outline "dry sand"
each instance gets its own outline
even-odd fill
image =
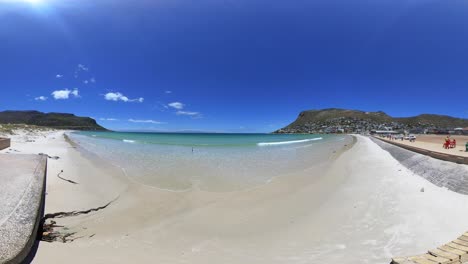
[[[466,152],[466,147],[465,145],[468,141],[468,136],[452,135],[450,137],[451,139],[455,139],[457,143],[457,147],[452,149],[447,149],[443,148],[443,144],[445,143],[445,139],[448,135],[417,135],[417,138],[415,142],[410,142],[407,140],[402,141],[397,139],[396,142],[402,144],[409,145],[425,149],[438,152],[461,156],[468,157],[468,152]]]
[[[118,196],[117,201],[104,210],[86,215],[56,220],[83,237],[67,244],[41,242],[34,263],[295,263],[389,263],[392,256],[418,254],[455,238],[468,229],[468,197],[435,186],[407,170],[387,153],[367,138],[359,136],[355,146],[337,158],[331,167],[316,167],[298,174],[282,176],[267,184],[251,190],[228,193],[211,193],[199,191],[175,192],[164,191],[131,182],[115,168],[106,166],[96,157],[91,159],[72,147],[63,139],[62,132],[50,132],[33,142],[22,142],[20,137],[14,138],[12,148],[24,153],[45,152],[52,156],[60,156],[59,160],[50,160],[47,186],[46,213],[85,209],[102,205]],[[74,185],[56,178],[57,173],[64,169],[62,176],[80,183]]]

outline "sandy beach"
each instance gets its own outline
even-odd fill
[[[45,131],[28,134],[21,130],[12,140],[12,147],[1,153],[46,153],[59,159],[50,159],[47,182],[46,213],[89,209],[114,201],[109,207],[100,211],[74,217],[56,219],[57,223],[76,233],[76,240],[69,243],[53,243],[41,242],[34,263],[261,263],[389,263],[392,257],[418,254],[451,240],[468,230],[468,197],[434,185],[405,168],[389,154],[366,137],[358,136],[354,146],[340,155],[328,166],[317,166],[303,172],[280,176],[269,183],[250,190],[220,193],[195,190],[180,192],[165,191],[131,181],[120,170],[89,154],[82,152],[65,140],[63,131]],[[79,183],[74,185],[56,176],[63,169],[61,176]]]
[[[0,0],[0,37],[0,75],[0,264],[63,264],[383,264],[454,264],[468,261],[468,108],[464,102],[468,92],[468,1],[390,0],[379,1],[315,0],[306,1],[253,0]],[[452,149],[445,135],[417,135],[421,133],[453,133],[458,145]],[[377,139],[385,135],[405,145]]]
[[[457,144],[456,148],[447,149],[443,148],[443,145],[447,136],[448,135],[417,135],[417,138],[415,142],[410,142],[407,140],[402,141],[400,140],[396,140],[397,143],[414,146],[420,148],[438,152],[461,156],[468,157],[468,152],[466,152],[466,147],[465,145],[468,141],[468,136],[460,135],[451,135],[450,138],[456,140]]]

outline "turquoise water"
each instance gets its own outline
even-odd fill
[[[269,182],[272,178],[282,175],[304,171],[313,166],[327,161],[333,152],[349,142],[349,137],[332,135],[287,135],[265,134],[212,134],[160,133],[100,132],[77,132],[70,135],[71,139],[77,143],[85,150],[93,153],[109,161],[123,170],[129,178],[140,183],[167,190],[180,191],[195,188],[207,191],[230,191],[246,189]]]
[[[299,143],[303,142],[323,139],[323,137],[330,137],[329,135],[277,134],[234,134],[212,133],[146,133],[124,132],[78,132],[78,134],[83,135],[90,136],[98,138],[120,140],[129,143],[152,144],[166,145],[185,146],[194,147],[203,146],[207,147],[212,146],[218,147],[253,146],[259,146],[271,144],[274,145]]]

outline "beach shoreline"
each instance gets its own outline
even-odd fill
[[[115,167],[102,165],[100,161],[90,159],[65,140],[63,131],[52,131],[31,143],[20,136],[12,140],[12,148],[21,153],[43,152],[61,158],[49,161],[46,204],[46,213],[94,208],[115,200],[109,207],[96,212],[57,220],[58,224],[66,227],[69,232],[76,232],[74,241],[66,244],[41,242],[33,263],[65,262],[70,263],[126,263],[130,262],[197,263],[311,263],[389,263],[392,257],[416,254],[439,245],[466,231],[468,215],[463,209],[468,205],[468,197],[433,185],[406,168],[368,138],[357,135],[355,144],[336,156],[329,165],[317,166],[305,172],[276,178],[269,183],[250,190],[222,193],[193,190],[182,192],[169,192],[132,182]],[[79,184],[71,184],[56,177],[62,169],[63,177]]]

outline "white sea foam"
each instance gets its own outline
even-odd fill
[[[278,142],[261,142],[256,144],[259,146],[267,146],[282,145],[289,144],[302,143],[312,141],[316,141],[324,139],[321,137],[318,138],[309,139],[299,140],[286,141]]]
[[[122,141],[126,143],[136,143],[134,142],[136,141],[132,140],[123,139]]]

